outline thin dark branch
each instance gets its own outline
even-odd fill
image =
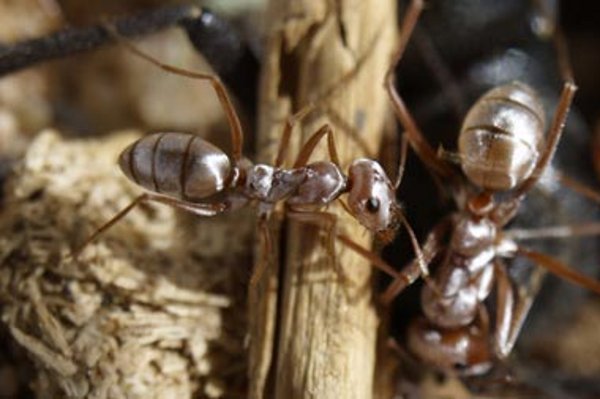
[[[258,62],[245,43],[229,23],[207,10],[195,5],[172,5],[158,8],[131,16],[116,18],[110,21],[122,37],[141,36],[174,26],[179,26],[184,29],[193,45],[205,58],[246,109],[249,115],[254,115],[257,83],[258,77]],[[45,36],[12,44],[0,44],[0,77],[47,61],[57,59],[92,50],[114,42],[114,38],[105,29],[103,23],[81,28],[67,28]]]

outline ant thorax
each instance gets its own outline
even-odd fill
[[[243,188],[243,193],[249,198],[268,203],[274,203],[287,198],[296,190],[298,186],[305,178],[304,174],[299,170],[290,169],[292,170],[278,168],[265,164],[257,164],[249,167],[246,171],[246,176]]]
[[[494,222],[487,218],[474,218],[467,215],[457,217],[450,241],[450,250],[454,256],[461,258],[455,261],[459,261],[460,265],[467,269],[469,273],[477,273],[492,261],[495,256],[495,246],[497,239],[497,227]]]
[[[331,162],[315,162],[304,167],[289,169],[278,168],[260,163],[251,167],[246,172],[246,179],[244,187],[244,194],[253,199],[268,203],[273,203],[286,200],[289,205],[304,206],[323,206],[335,200],[344,190],[346,186],[346,178],[335,164]]]
[[[347,179],[337,165],[331,162],[323,161],[312,163],[304,167],[293,170],[304,175],[305,179],[298,185],[297,189],[287,202],[291,205],[306,206],[312,205],[321,206],[327,205],[339,197],[345,190],[347,186]]]
[[[455,218],[452,232],[446,256],[435,275],[434,280],[440,292],[433,291],[428,285],[424,286],[421,293],[423,311],[429,320],[435,321],[436,325],[446,328],[454,328],[468,325],[475,319],[479,305],[489,294],[491,290],[494,276],[493,260],[496,256],[497,229],[494,223],[486,218],[474,218],[470,215],[458,214]]]

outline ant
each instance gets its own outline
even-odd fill
[[[422,259],[415,259],[403,269],[381,297],[387,305],[402,291],[420,277],[424,268],[421,263],[436,264],[435,270],[421,292],[422,315],[411,321],[406,334],[406,345],[412,356],[436,368],[465,375],[481,375],[491,369],[494,359],[505,359],[511,352],[533,298],[523,298],[511,282],[504,260],[521,256],[565,279],[600,294],[600,282],[581,274],[558,260],[520,245],[517,241],[520,234],[503,229],[516,215],[523,199],[545,171],[556,150],[576,88],[566,63],[562,67],[565,83],[544,145],[544,110],[538,96],[532,88],[520,82],[513,82],[491,89],[472,106],[465,117],[458,140],[458,158],[468,184],[461,184],[455,194],[459,210],[444,218],[431,230],[422,246]],[[412,0],[401,27],[401,38],[393,61],[386,75],[385,85],[397,116],[413,149],[435,176],[455,184],[462,178],[443,157],[439,157],[424,137],[394,86],[394,72],[400,60],[423,7],[422,0]],[[559,231],[551,228],[532,231],[527,238],[591,233],[572,227]],[[341,236],[342,241],[381,267],[386,263],[367,250],[358,248]],[[491,322],[489,312],[484,303],[494,288],[496,293],[495,321]],[[557,39],[557,49],[565,55],[562,41]],[[598,226],[591,226],[591,231],[596,232]]]
[[[336,215],[318,210],[337,200],[341,201],[343,208],[368,230],[373,232],[383,241],[390,242],[401,223],[407,230],[415,251],[420,255],[420,249],[415,235],[403,214],[395,194],[402,179],[408,144],[404,140],[401,159],[396,179],[393,183],[379,163],[373,160],[364,158],[353,160],[346,175],[340,166],[332,129],[329,124],[324,124],[307,141],[301,149],[291,169],[282,166],[294,124],[307,115],[323,98],[308,105],[287,119],[274,164],[253,164],[242,155],[243,133],[240,121],[225,87],[216,75],[190,71],[162,63],[119,36],[114,27],[106,26],[107,30],[118,39],[133,53],[165,71],[191,78],[208,81],[213,87],[224,110],[229,124],[232,146],[231,156],[209,142],[191,133],[169,132],[154,133],[139,139],[121,153],[118,163],[122,171],[129,179],[147,190],[93,233],[74,253],[76,257],[90,243],[125,216],[139,204],[152,202],[164,204],[204,217],[211,217],[252,204],[257,205],[259,229],[266,254],[270,252],[271,242],[267,223],[277,203],[285,202],[287,216],[301,221],[320,225],[327,224],[328,252],[333,258]],[[316,146],[326,135],[330,160],[308,163]],[[251,284],[256,284],[264,269],[266,262],[261,262],[252,275]],[[394,269],[384,267],[384,272],[396,277]],[[347,203],[339,198],[347,193]]]

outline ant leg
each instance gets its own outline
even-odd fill
[[[555,171],[556,176],[562,185],[568,188],[578,194],[596,203],[600,203],[600,193],[592,188],[566,175],[559,171]]]
[[[583,236],[600,235],[600,223],[596,222],[597,223],[591,223],[568,225],[545,227],[541,228],[523,229],[519,229],[515,228],[503,231],[503,235],[511,239],[520,241],[525,240],[549,238],[569,238],[577,236]]]
[[[313,104],[309,104],[301,109],[301,110],[288,117],[285,122],[281,140],[277,153],[274,165],[276,167],[280,167],[283,163],[287,155],[287,151],[289,147],[289,142],[294,126],[303,119],[306,115],[310,113],[314,108]]]
[[[303,146],[294,164],[293,168],[299,168],[305,166],[319,141],[326,135],[328,140],[328,149],[331,160],[335,165],[339,167],[340,163],[336,148],[332,129],[329,124],[325,124],[314,133]]]
[[[417,259],[415,259],[407,265],[401,271],[397,272],[397,276],[380,297],[381,303],[388,307],[396,296],[397,296],[409,286],[413,284],[418,278],[422,276],[422,270]],[[433,259],[437,253],[431,253],[430,257],[428,253],[424,253],[424,260]]]
[[[420,263],[423,259],[428,259],[424,256],[419,260],[414,260],[406,267],[399,272],[397,271],[385,261],[371,251],[360,245],[349,237],[342,234],[337,234],[337,238],[345,245],[352,250],[367,260],[378,269],[394,278],[394,282],[392,282],[386,291],[381,297],[381,302],[387,307],[397,295],[423,275]]]
[[[386,74],[384,85],[392,102],[393,108],[398,118],[406,131],[405,134],[408,135],[408,139],[415,152],[426,166],[441,177],[446,178],[455,177],[455,173],[449,165],[438,158],[435,152],[418,127],[415,121],[403,100],[397,91],[394,84],[394,73],[396,68],[404,53],[406,46],[421,12],[423,7],[423,0],[413,0],[410,5],[402,22],[398,46],[392,62]]]
[[[359,131],[353,126],[349,123],[335,110],[331,107],[326,107],[324,111],[334,125],[338,127],[348,135],[360,148],[364,154],[365,158],[374,159],[377,157],[374,153],[370,148],[366,140],[361,136]]]
[[[546,147],[540,157],[530,177],[525,180],[518,189],[515,190],[513,197],[517,198],[521,197],[535,185],[547,167],[555,152],[560,138],[563,132],[567,117],[575,92],[577,88],[572,80],[567,80],[564,84],[559,103],[553,117],[553,121],[548,135]]]
[[[420,275],[436,294],[441,295],[440,291],[430,276],[428,265],[435,255],[428,257],[424,254],[424,250],[420,246],[412,228],[402,213],[399,216],[401,222],[406,229],[412,246],[415,253],[415,261],[407,268],[412,270],[407,274],[415,276],[410,279],[403,282],[407,285],[412,284]],[[390,273],[393,269],[389,265],[366,249],[361,247],[346,236],[342,236],[338,235],[338,238],[364,257],[372,261],[376,266],[392,276],[397,278],[391,285],[400,284],[403,280],[394,272]],[[388,303],[394,297],[406,287],[394,288],[395,294],[384,295],[384,302]],[[352,214],[345,203],[341,201],[342,206],[348,213]],[[410,268],[415,265],[418,269],[417,274]],[[392,286],[387,289],[392,291]]]
[[[403,134],[401,140],[401,144],[400,159],[397,173],[394,185],[395,190],[398,190],[399,187],[403,178],[403,174],[404,174],[407,157],[408,143],[408,136],[405,134]]]
[[[421,271],[421,276],[425,282],[436,294],[441,295],[441,293],[438,288],[434,281],[430,278],[430,274],[429,270],[428,265],[431,261],[426,261],[422,250],[420,246],[416,235],[413,230],[408,221],[401,211],[398,215],[401,223],[405,228],[409,236],[413,250],[415,254],[415,260]]]
[[[163,63],[143,51],[119,34],[114,26],[110,24],[105,24],[104,26],[108,33],[114,37],[116,41],[122,43],[129,51],[154,65],[159,68],[167,72],[195,79],[206,80],[212,85],[225,112],[230,128],[232,139],[232,158],[236,164],[240,162],[242,158],[243,138],[243,133],[240,120],[231,100],[224,85],[217,76],[211,74],[193,71],[188,70],[171,65]]]
[[[421,251],[421,260],[418,256],[400,271],[398,278],[390,284],[382,296],[381,299],[384,304],[389,305],[394,298],[407,287],[413,283],[418,277],[422,276],[423,270],[422,264],[429,265],[438,255],[444,248],[444,239],[451,225],[451,219],[447,218],[436,225],[427,237]],[[430,286],[434,292],[439,293],[439,291],[432,280]]]
[[[517,247],[516,254],[527,258],[531,260],[536,264],[544,268],[550,272],[570,282],[592,291],[600,295],[600,281],[580,273],[569,266],[547,255],[519,246]]]
[[[134,208],[138,205],[149,202],[159,202],[201,216],[214,216],[227,210],[228,207],[226,203],[191,203],[175,199],[160,196],[148,193],[144,193],[136,198],[132,202],[99,228],[80,245],[72,254],[73,258],[76,259],[87,246],[129,213]]]
[[[514,338],[518,334],[514,331],[513,318],[514,299],[514,290],[508,277],[504,264],[496,260],[494,266],[497,293],[496,304],[496,316],[495,331],[493,338],[494,351],[497,357],[501,359],[506,358],[511,351],[514,344]]]
[[[555,27],[554,42],[556,50],[560,71],[564,81],[563,89],[557,106],[549,132],[546,147],[544,151],[541,155],[531,175],[516,191],[514,195],[516,197],[522,196],[536,184],[545,170],[552,158],[556,150],[560,138],[563,132],[570,107],[577,88],[574,82],[573,75],[565,39],[559,27]]]
[[[358,74],[362,69],[366,62],[372,54],[381,35],[383,28],[375,34],[366,47],[366,51],[357,58],[353,68],[342,76],[315,99],[310,102],[309,106],[316,108],[320,108],[325,104],[326,104],[334,97],[339,94],[341,89],[345,88]]]
[[[250,279],[250,286],[255,287],[261,279],[269,264],[271,259],[272,241],[268,224],[268,217],[261,216],[258,223],[259,229],[259,235],[260,233],[262,238],[261,242],[262,248],[261,258],[255,268]]]
[[[304,211],[298,208],[290,208],[287,213],[288,217],[292,218],[304,223],[310,223],[322,227],[325,225],[324,229],[327,237],[327,252],[330,259],[338,276],[343,277],[343,273],[336,261],[335,248],[335,232],[337,225],[337,216],[331,213],[322,211]]]
[[[393,278],[400,278],[400,274],[390,265],[385,261],[370,250],[364,247],[353,240],[347,236],[343,234],[336,234],[337,238],[345,245],[352,250],[370,262],[374,266],[378,269],[387,274]]]
[[[364,140],[360,136],[357,131],[344,121],[337,112],[330,108],[325,106],[331,98],[338,94],[339,90],[344,87],[353,79],[356,77],[371,54],[380,35],[380,30],[373,38],[367,47],[367,51],[359,57],[355,64],[354,68],[345,74],[336,82],[315,99],[311,101],[297,112],[287,119],[275,163],[276,167],[281,166],[285,158],[293,125],[297,123],[313,110],[324,107],[326,113],[335,123],[340,125],[361,147],[370,158],[373,158],[372,154]]]
[[[526,317],[533,303],[534,297],[534,293],[540,288],[542,275],[538,273],[532,276],[534,286],[520,293],[516,291],[511,282],[507,272],[505,264],[496,258],[494,265],[497,292],[496,305],[496,317],[494,339],[494,352],[499,359],[505,359],[511,352],[515,344]]]

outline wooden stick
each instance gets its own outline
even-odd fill
[[[336,245],[337,268],[327,255],[326,238],[321,228],[289,221],[285,239],[281,241],[273,231],[274,243],[285,242],[280,261],[280,267],[270,267],[269,274],[250,296],[250,398],[372,398],[377,321],[371,288],[372,270],[368,263],[341,245]],[[327,100],[306,117],[291,137],[287,165],[292,160],[307,137],[326,121],[337,127],[327,116],[326,109],[331,109],[351,125],[372,153],[376,154],[388,109],[387,98],[383,89],[383,78],[391,56],[396,37],[396,13],[394,1],[359,1],[342,0],[337,2],[281,0],[272,0],[270,6],[271,29],[262,77],[260,113],[259,159],[273,162],[286,117],[328,93]],[[371,236],[336,204],[327,210],[338,216],[337,228],[365,246],[370,247]],[[342,166],[346,168],[351,160],[365,155],[358,142],[340,129],[335,134]],[[314,160],[327,158],[325,145],[313,155]],[[350,78],[345,78],[358,64],[361,68]]]

